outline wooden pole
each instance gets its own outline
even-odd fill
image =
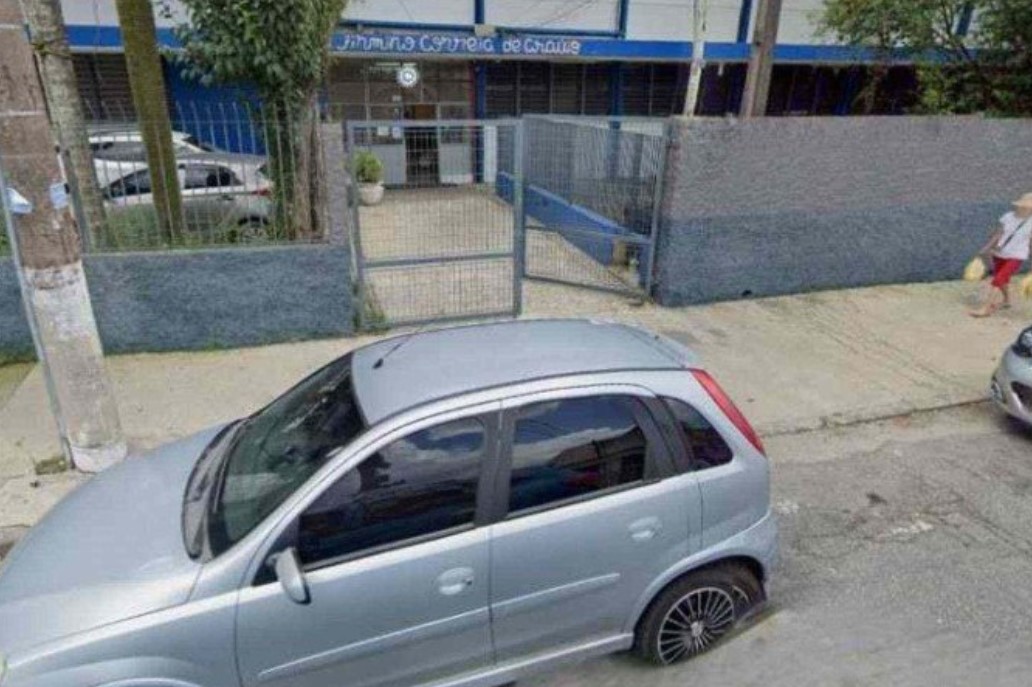
[[[782,5],[782,0],[759,0],[756,15],[756,22],[751,49],[746,81],[740,113],[741,118],[765,117],[768,105],[774,58],[774,52],[779,28]]]

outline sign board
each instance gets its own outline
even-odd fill
[[[563,37],[546,37],[519,35],[480,37],[472,35],[417,33],[351,33],[339,32],[334,37],[332,45],[334,51],[344,53],[400,55],[503,56],[575,57],[581,55],[584,44],[582,40]]]

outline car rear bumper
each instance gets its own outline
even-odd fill
[[[990,396],[996,405],[1011,416],[1032,426],[1032,359],[1023,358],[1008,348],[990,382]]]

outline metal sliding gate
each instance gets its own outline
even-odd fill
[[[667,133],[665,120],[637,118],[613,118],[525,116],[524,204],[526,217],[526,277],[645,297],[651,293],[656,234],[666,154]]]
[[[521,313],[524,277],[646,297],[651,291],[656,231],[667,139],[664,121],[529,116],[521,120],[456,120],[352,122],[347,125],[347,147],[353,174],[361,171],[363,153],[369,153],[382,165],[383,199],[358,197],[377,193],[368,189],[352,194],[352,241],[360,323],[362,329],[440,321],[516,316]]]
[[[519,315],[520,311],[523,244],[522,179],[522,124],[517,120],[435,120],[351,122],[347,126],[347,148],[358,193],[354,193],[352,235],[360,327],[366,329],[406,324]],[[383,199],[365,197],[378,193],[358,183],[363,153],[370,153],[383,165]]]

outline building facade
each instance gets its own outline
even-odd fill
[[[350,0],[333,40],[333,57],[325,89],[325,101],[348,119],[390,120],[491,118],[536,113],[640,116],[665,116],[682,111],[691,54],[691,0]],[[785,0],[776,50],[769,113],[775,115],[894,113],[903,111],[914,96],[914,71],[905,65],[894,67],[875,97],[860,103],[870,70],[863,52],[829,42],[816,28],[823,0]],[[61,0],[87,111],[96,119],[130,116],[132,108],[114,0]],[[710,0],[706,57],[700,112],[709,116],[738,112],[756,11],[754,0]],[[171,100],[178,102],[221,102],[233,97],[230,87],[206,88],[186,80],[171,66],[166,73]],[[175,45],[171,29],[183,14],[173,1],[170,17],[158,17],[159,40],[167,46]]]

